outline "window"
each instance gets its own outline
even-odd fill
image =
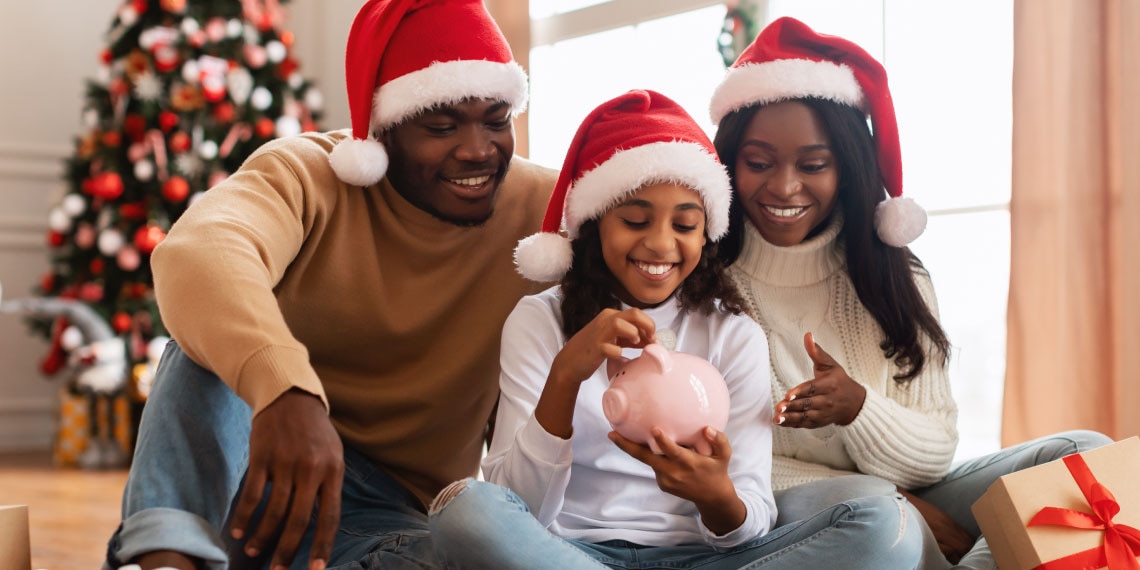
[[[1008,291],[1012,41],[1013,1],[972,0],[938,3],[916,3],[903,0],[760,0],[760,25],[782,15],[797,17],[819,31],[848,37],[885,63],[895,101],[904,160],[904,192],[925,206],[931,215],[927,232],[912,245],[931,273],[938,293],[942,321],[954,346],[951,371],[954,394],[959,406],[959,460],[994,451],[1000,447],[1000,416],[1005,367],[1006,300]],[[725,70],[715,44],[725,12],[723,2],[700,0],[531,0],[534,45],[530,54],[532,94],[529,121],[531,159],[558,169],[578,123],[598,103],[632,88],[656,89],[680,102],[711,134],[715,128],[708,120],[707,101]]]

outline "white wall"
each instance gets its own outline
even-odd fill
[[[93,77],[104,42],[103,36],[122,0],[46,1],[0,3],[0,280],[5,298],[25,297],[48,267],[49,252],[45,244],[47,212],[65,189],[64,161],[71,152],[72,138],[81,133],[80,118],[87,78]],[[31,335],[19,316],[0,315],[0,450],[49,448],[56,425],[56,393],[64,378],[45,379],[38,370],[39,359],[46,353],[47,343]],[[324,93],[326,111],[323,127],[340,128],[349,124],[344,92],[344,45],[351,22],[363,0],[295,0],[287,6],[291,16],[288,25],[297,35],[295,47],[303,75],[314,80]]]

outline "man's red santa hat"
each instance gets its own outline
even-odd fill
[[[571,142],[543,221],[541,232],[521,240],[514,256],[519,273],[533,281],[546,282],[559,280],[572,265],[573,255],[570,240],[576,238],[583,223],[599,217],[638,189],[650,184],[675,183],[696,190],[704,205],[708,240],[717,241],[727,232],[731,187],[727,172],[719,160],[710,139],[685,110],[671,99],[653,91],[633,90],[600,105],[585,118]],[[563,229],[569,240],[558,233]]]
[[[527,80],[525,72],[514,60],[506,39],[480,0],[369,0],[358,13],[349,34],[346,53],[346,78],[352,136],[338,144],[329,157],[332,166],[340,180],[353,185],[370,186],[383,178],[388,166],[388,155],[382,144],[372,136],[433,107],[458,103],[470,99],[482,98],[505,101],[515,116],[525,110],[527,99]]]
[[[902,248],[924,232],[927,219],[926,211],[911,199],[902,197],[902,166],[898,131],[893,104],[884,67],[859,46],[843,38],[818,33],[798,20],[785,17],[770,23],[737,59],[715,91],[710,104],[710,117],[716,125],[729,113],[754,105],[803,98],[825,99],[857,108],[870,118],[883,183],[889,198],[878,204],[875,213],[875,226],[881,241],[892,246]]]

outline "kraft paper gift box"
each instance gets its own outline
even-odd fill
[[[0,506],[0,570],[31,570],[30,540],[27,505]]]
[[[1140,487],[1137,480],[1140,469],[1140,438],[1134,436],[1116,443],[1000,477],[972,506],[972,510],[1001,570],[1033,569],[1047,563],[1048,570],[1095,568],[1140,568],[1135,558],[1140,554]]]

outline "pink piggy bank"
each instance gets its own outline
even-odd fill
[[[729,392],[721,373],[705,359],[686,353],[670,351],[655,342],[646,346],[641,356],[633,359],[610,360],[606,367],[612,383],[602,396],[603,413],[615,431],[630,440],[648,445],[654,453],[663,453],[650,433],[655,425],[677,443],[687,446],[706,456],[711,454],[711,447],[701,432],[707,425],[723,431],[727,423],[729,411]]]

